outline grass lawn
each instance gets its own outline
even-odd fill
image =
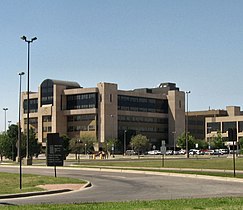
[[[9,209],[13,210],[18,209],[33,210],[31,209],[45,210],[60,209],[94,210],[157,210],[161,209],[166,210],[188,210],[192,209],[209,210],[229,210],[243,209],[243,198],[211,198],[207,199],[185,199],[171,200],[149,201],[142,201],[120,202],[93,203],[75,204],[67,204],[59,205],[55,204],[43,205],[35,205],[15,206],[11,206],[1,207],[1,209]]]
[[[233,168],[233,162],[232,158],[226,158],[222,157],[220,158],[193,158],[185,159],[187,158],[179,159],[165,159],[164,166],[164,167],[169,168],[183,168],[204,169],[211,169],[232,170]],[[162,159],[133,159],[117,160],[113,159],[107,160],[88,160],[80,161],[80,165],[87,166],[104,166],[135,167],[142,167],[161,168],[162,163]],[[236,170],[243,170],[243,158],[236,158]]]
[[[37,175],[23,174],[22,179],[22,190],[19,189],[19,174],[5,173],[0,173],[0,178],[1,176],[0,183],[0,194],[8,194],[26,192],[40,191],[44,189],[36,187],[37,185],[50,184],[54,184],[75,183],[87,183],[83,181],[78,179],[74,179],[61,177],[57,177],[57,178],[49,176],[41,176]]]

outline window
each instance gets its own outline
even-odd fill
[[[239,121],[238,124],[238,132],[243,132],[243,121]]]
[[[93,125],[89,125],[89,131],[95,131],[95,126]]]
[[[51,122],[52,120],[52,116],[43,116],[43,122]]]
[[[29,102],[29,112],[32,113],[38,112],[38,99],[36,98],[34,99],[30,99]],[[28,100],[26,98],[23,103],[24,113],[27,113],[27,109],[28,103],[27,105]]]
[[[216,132],[221,130],[220,126],[220,122],[210,122],[212,123],[207,123],[207,133]]]
[[[67,122],[80,121],[91,121],[96,119],[96,115],[94,114],[88,114],[84,115],[76,115],[68,116],[67,118]]]
[[[50,104],[53,105],[53,86],[54,84],[52,80],[48,79],[46,80],[44,80],[41,85],[41,106],[44,105]]]
[[[94,108],[98,108],[98,94],[96,93],[89,93],[87,94],[68,95],[67,98],[67,108],[68,110],[75,109],[83,109]]]
[[[222,132],[225,133],[229,130],[228,129],[232,128],[236,128],[236,122],[223,122],[222,125]]]
[[[158,99],[139,97],[134,97],[130,96],[118,95],[118,110],[125,110],[136,111],[145,112],[164,113],[168,113],[168,100],[164,99]]]

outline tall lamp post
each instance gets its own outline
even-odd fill
[[[31,160],[29,156],[29,104],[30,106],[29,97],[29,83],[30,77],[29,73],[30,67],[30,45],[33,41],[37,40],[37,37],[34,37],[29,40],[28,40],[26,36],[22,36],[21,39],[25,41],[25,43],[26,41],[28,46],[27,49],[27,134],[26,151],[26,163],[27,165],[31,165],[32,164]]]
[[[12,142],[12,161],[14,161],[14,141],[13,138],[11,144]],[[12,121],[10,120],[8,120],[8,131],[10,127]]]
[[[25,73],[24,72],[20,72],[19,75],[19,111],[18,115],[19,113],[19,117],[18,121],[19,119],[18,125],[19,123],[18,128],[19,128],[18,133],[18,152],[19,164],[20,168],[19,171],[20,181],[19,185],[21,190],[22,188],[22,166],[21,149],[21,89],[22,77]]]
[[[211,130],[212,128],[211,127],[207,127],[207,132],[210,134],[209,139],[208,149],[210,150],[211,148]]]
[[[124,133],[124,157],[126,154],[126,136],[127,130],[125,130]]]
[[[187,106],[187,110],[186,123],[186,150],[187,158],[189,158],[189,154],[188,143],[188,95],[192,92],[190,91],[186,91]]]
[[[3,109],[5,113],[5,119],[4,117],[5,121],[4,124],[5,122],[5,135],[6,133],[6,122],[7,124],[6,119],[6,113],[8,109],[7,107],[5,108],[3,108]]]
[[[175,137],[176,131],[174,131],[172,132],[173,136],[173,141],[174,153],[175,155],[176,145],[176,141]]]

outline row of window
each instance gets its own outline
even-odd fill
[[[168,101],[164,99],[157,99],[140,97],[126,96],[122,95],[118,95],[118,110],[138,111],[143,112],[166,113],[168,113]],[[70,95],[66,96],[67,100],[66,104],[67,110],[75,109],[79,109],[98,108],[98,93],[87,93],[85,94],[80,94]],[[53,104],[53,88],[47,85],[42,87],[41,101],[41,105],[49,104]],[[36,98],[34,99],[30,99],[30,104],[29,109],[31,113],[38,112],[38,99]],[[24,101],[24,113],[27,113],[27,98]],[[110,96],[110,101],[112,101],[112,96]]]
[[[118,117],[118,121],[125,122],[134,122],[149,123],[166,124],[168,124],[168,119],[166,118],[159,118],[149,117],[135,116],[131,116],[119,115]]]
[[[52,127],[50,126],[47,126],[43,127],[43,132],[52,132]]]
[[[48,115],[50,116],[43,116],[42,118],[43,122],[52,122],[52,116]]]
[[[31,125],[35,125],[38,124],[38,118],[29,118],[29,122]],[[24,119],[24,124],[27,124],[27,118]]]
[[[53,86],[54,84],[52,80],[48,80],[48,79],[44,81],[43,82],[41,85],[41,106],[44,105],[50,104],[53,105]]]
[[[118,110],[133,111],[149,112],[160,113],[168,113],[168,100],[164,99],[156,99],[140,97],[126,96],[122,95],[118,95]]]
[[[38,124],[38,118],[29,118],[29,123],[33,125]],[[52,116],[43,116],[42,120],[43,118],[43,122],[51,122],[52,120]],[[24,124],[27,124],[27,118],[24,119]]]
[[[38,112],[38,99],[36,98],[34,99],[30,99],[29,102],[29,112],[32,113]],[[25,99],[23,103],[24,113],[27,113],[27,107],[28,105],[27,101],[29,100]]]
[[[188,120],[188,124],[191,126],[195,125],[194,126],[196,125],[199,126],[204,126],[204,121],[197,120],[195,119],[196,120],[192,119],[189,118]]]
[[[119,126],[119,130],[133,130],[137,132],[144,132],[159,133],[166,133],[167,135],[168,131],[168,127],[167,126],[165,127],[139,127],[133,126],[128,128],[124,126]]]
[[[96,130],[96,126],[94,125],[87,125],[89,126],[83,125],[84,126],[77,125],[79,126],[68,126],[68,130],[66,131],[70,132],[83,131],[95,131]]]
[[[222,129],[221,127],[221,123],[219,122],[215,122],[207,123],[207,133],[209,133],[213,131],[215,132],[216,131],[222,131],[222,133],[225,133],[229,130],[227,129],[233,128],[237,128],[238,126],[238,132],[243,132],[243,121],[238,121],[238,123],[235,121],[231,121],[233,122],[222,122]]]
[[[70,95],[66,96],[69,98],[67,99],[71,101],[74,100],[79,100],[92,99],[96,99],[96,93],[88,93],[84,94],[80,94]]]
[[[68,95],[67,98],[67,110],[76,109],[81,109],[94,108],[98,108],[98,100],[97,93],[86,93],[88,94],[84,94]]]
[[[96,115],[92,114],[87,114],[85,115],[78,115],[68,116],[67,118],[67,122],[82,121],[89,121],[94,120],[96,119]]]

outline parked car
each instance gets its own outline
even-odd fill
[[[179,152],[180,155],[185,155],[186,154],[186,150],[181,149]]]
[[[213,155],[214,154],[214,150],[206,150],[204,151],[205,155]]]
[[[229,154],[229,150],[227,149],[218,149],[224,154]]]
[[[200,150],[196,149],[190,149],[189,151],[189,155],[200,155]]]
[[[173,155],[179,155],[179,151],[175,151],[177,150],[173,151]]]
[[[162,153],[158,150],[151,150],[153,151],[148,151],[148,155],[160,155]]]
[[[137,153],[133,150],[126,150],[126,155],[135,155]]]
[[[213,155],[223,155],[223,152],[219,149],[215,149],[213,153]]]
[[[173,151],[171,150],[167,150],[166,153],[166,155],[173,155]]]

